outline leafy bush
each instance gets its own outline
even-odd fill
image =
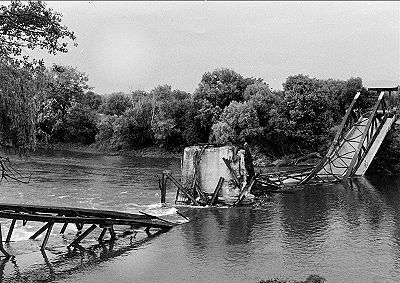
[[[124,150],[143,147],[152,145],[152,134],[150,125],[151,107],[149,104],[145,104],[140,108],[131,108],[126,111],[120,116],[106,116],[100,124],[99,127],[99,131],[96,137],[96,143],[98,147],[106,149],[119,150]]]
[[[67,130],[65,138],[67,141],[78,142],[85,144],[90,144],[95,141],[95,137],[98,131],[96,114],[86,107],[82,105],[78,104],[69,110],[66,118]]]
[[[243,101],[244,97],[244,91],[248,85],[252,84],[257,80],[250,78],[245,78],[241,75],[232,70],[223,68],[221,69],[217,69],[212,72],[207,72],[203,74],[202,79],[198,87],[194,93],[194,100],[202,100],[204,99],[208,101],[214,106],[218,106],[223,109],[231,103],[231,101]]]
[[[95,138],[96,143],[102,147],[105,147],[105,144],[110,143],[114,133],[114,127],[113,125],[117,117],[113,116],[107,116],[103,119],[102,119],[98,126],[98,132]]]
[[[213,138],[217,144],[224,144],[230,142],[234,143],[245,142],[245,141],[249,142],[259,134],[260,130],[258,118],[257,113],[253,106],[246,102],[240,102],[232,101],[229,106],[225,108],[221,116],[219,121],[213,125],[212,130],[213,134]]]
[[[125,110],[131,107],[132,107],[132,105],[131,101],[128,96],[122,93],[113,93],[106,99],[105,103],[101,106],[101,110],[104,114],[111,115],[115,115],[119,116],[123,114]]]
[[[96,114],[86,107],[77,103],[76,105],[70,108],[66,115],[65,120],[57,120],[53,128],[53,140],[61,142],[76,142],[86,144],[90,144],[94,142],[96,135],[98,131]]]

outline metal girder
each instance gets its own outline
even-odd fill
[[[322,180],[332,181],[345,179],[354,176],[374,142],[382,127],[385,123],[390,113],[388,108],[384,99],[384,91],[381,91],[372,109],[366,113],[362,113],[358,108],[357,103],[360,93],[355,96],[349,108],[348,108],[333,142],[327,154],[321,161],[310,173],[305,179],[300,182],[302,184],[312,182],[319,182]]]

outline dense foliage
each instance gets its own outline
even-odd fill
[[[316,151],[323,153],[332,139],[336,128],[357,91],[367,92],[362,86],[362,78],[352,78],[348,80],[318,79],[301,74],[287,77],[282,91],[272,91],[263,79],[248,78],[230,69],[223,68],[204,73],[193,94],[173,89],[168,85],[159,85],[149,92],[137,90],[127,94],[121,92],[108,95],[99,95],[90,90],[87,75],[73,67],[56,65],[48,68],[20,56],[23,48],[45,48],[51,53],[67,52],[67,40],[75,40],[74,34],[61,24],[61,14],[48,9],[44,3],[39,1],[11,1],[10,6],[0,6],[0,38],[2,42],[0,68],[0,139],[1,145],[24,149],[34,147],[37,140],[48,143],[57,142],[76,142],[86,144],[94,144],[99,148],[113,150],[129,150],[142,147],[158,146],[173,150],[198,143],[235,144],[246,142],[258,151],[272,158],[293,154],[298,155]],[[367,98],[362,98],[362,103],[368,108],[370,102]],[[395,149],[396,142],[388,146]]]
[[[18,68],[5,64],[0,63],[0,144],[2,147],[13,148],[22,151],[26,149],[34,148],[36,144],[36,132],[34,123],[35,115],[33,99],[33,95],[36,91],[37,87],[34,80],[34,76],[25,68]]]
[[[43,94],[46,83],[42,81],[44,69],[40,61],[30,61],[27,56],[22,56],[22,52],[25,48],[34,49],[38,47],[46,50],[53,55],[59,52],[67,52],[68,40],[74,41],[75,35],[61,24],[62,15],[46,7],[46,3],[39,1],[32,1],[26,2],[12,1],[8,6],[0,5],[0,122],[0,141],[2,148],[9,147],[22,151],[35,148],[37,131],[36,123],[38,113],[36,108],[35,97]]]
[[[262,79],[246,78],[232,70],[226,69],[219,69],[205,73],[193,95],[178,90],[174,90],[168,85],[157,86],[149,92],[138,90],[128,95],[121,93],[109,95],[100,108],[106,116],[102,118],[96,138],[96,144],[102,148],[115,149],[131,149],[148,146],[156,145],[169,149],[180,149],[185,146],[201,143],[236,144],[246,142],[272,158],[290,154],[303,154],[316,151],[325,151],[347,107],[358,90],[362,89],[362,82],[360,78],[351,78],[346,81],[328,79],[324,80],[313,78],[303,75],[289,76],[283,85],[283,91],[272,91]]]

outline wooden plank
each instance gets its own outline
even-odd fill
[[[254,176],[255,175],[255,171],[253,163],[253,161],[251,153],[250,148],[247,142],[245,142],[244,145],[245,153],[244,158],[245,162],[245,166],[248,174],[250,177],[250,178]]]
[[[207,203],[208,199],[206,197],[203,192],[198,185],[197,182],[194,182],[194,184],[192,188],[193,189],[195,189],[198,194],[200,198],[203,203]]]
[[[157,216],[153,215],[140,211],[138,212],[141,213],[152,218],[157,219],[164,222],[172,224],[170,221],[163,219]]]
[[[36,215],[20,214],[20,213],[0,211],[0,218],[5,218],[21,220],[25,220],[43,222],[66,223],[72,223],[81,222],[86,224],[117,225],[140,225],[144,227],[150,226],[156,228],[165,228],[172,227],[176,224],[171,224],[158,222],[154,222],[154,219],[150,219],[146,215],[144,219],[113,219],[93,217],[82,218],[78,217],[68,217],[52,216],[44,215],[46,216]]]
[[[240,188],[240,182],[235,172],[231,166],[231,161],[225,158],[222,158],[224,162],[229,170],[232,177],[236,186]]]
[[[171,173],[170,172],[169,170],[164,170],[162,174],[161,180],[159,180],[159,185],[161,193],[161,203],[165,203],[166,201],[167,182],[167,174]]]
[[[60,230],[60,234],[64,234],[65,231],[69,223],[64,223],[62,229]]]
[[[46,234],[44,238],[40,249],[42,250],[40,251],[44,251],[48,241],[52,228],[54,224],[55,223],[50,222],[48,226]]]
[[[89,228],[76,238],[69,246],[75,245],[79,243],[94,230],[97,226],[94,224],[92,224]]]
[[[176,186],[193,202],[193,204],[198,206],[199,205],[196,200],[192,197],[185,187],[183,187],[183,185],[172,177],[172,175],[168,173],[168,174],[165,175],[174,183],[175,187]]]
[[[210,205],[214,205],[215,200],[216,200],[219,193],[222,187],[224,180],[224,178],[222,177],[220,177],[216,187],[213,194],[212,198],[210,202]]]
[[[13,219],[10,226],[7,236],[6,241],[4,242],[8,243],[10,242],[13,231],[16,221],[16,219]]]
[[[35,239],[41,234],[50,226],[50,222],[47,223],[35,233],[33,233],[35,234],[31,236],[30,239]]]
[[[85,216],[88,217],[94,217],[99,216],[107,218],[134,219],[146,219],[146,216],[138,214],[136,214],[121,212],[105,210],[85,209],[82,208],[64,207],[42,206],[38,205],[30,205],[10,204],[0,203],[0,210],[3,211],[13,210],[15,212],[24,212],[28,214],[39,213],[51,213],[63,215],[68,216],[77,215],[81,217]]]
[[[243,200],[246,193],[250,191],[255,182],[256,178],[252,177],[249,182],[243,189],[240,193],[238,198],[236,202],[235,201],[234,206],[240,205]]]
[[[98,238],[98,240],[100,243],[103,239],[105,234],[108,229],[107,228],[103,228],[103,229]]]

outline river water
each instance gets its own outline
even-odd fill
[[[97,245],[94,237],[81,244],[87,249],[68,251],[67,245],[75,235],[74,227],[69,228],[63,237],[54,229],[45,254],[41,254],[38,247],[42,240],[27,240],[41,225],[29,222],[25,227],[18,220],[11,244],[7,247],[16,257],[0,261],[1,282],[220,282],[257,282],[263,279],[278,278],[292,280],[303,280],[311,274],[316,274],[331,282],[400,282],[400,176],[389,177],[373,176],[355,179],[349,183],[319,186],[309,186],[290,194],[276,194],[260,208],[206,208],[172,207],[176,191],[171,188],[167,194],[167,207],[161,207],[157,180],[164,169],[171,170],[174,176],[179,176],[180,160],[175,158],[154,158],[126,157],[64,151],[39,152],[26,159],[14,158],[15,166],[23,173],[32,175],[28,185],[2,181],[0,202],[106,209],[130,212],[142,210],[167,217],[176,217],[176,209],[190,218],[190,222],[175,227],[168,232],[149,238],[143,233],[118,239],[113,246]],[[1,219],[3,231],[7,231],[9,220]]]

